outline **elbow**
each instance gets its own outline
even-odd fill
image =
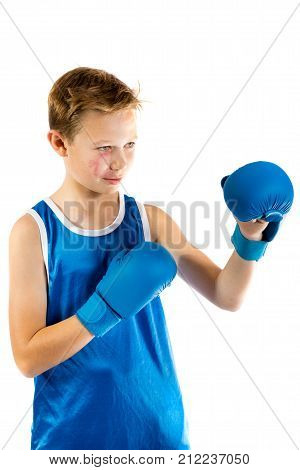
[[[34,378],[35,376],[35,375],[31,370],[27,369],[26,369],[22,372],[23,374],[26,378]]]
[[[221,295],[217,292],[213,299],[213,303],[219,308],[227,311],[234,312],[238,311],[241,307],[243,302],[243,298],[242,296],[232,295],[226,295],[228,296]]]
[[[33,378],[35,375],[28,361],[21,360],[17,360],[19,361],[16,361],[16,364],[21,373],[27,378]]]
[[[241,307],[241,303],[232,302],[232,303],[223,304],[219,304],[218,307],[224,310],[232,312],[237,312]]]
[[[227,311],[235,312],[239,310],[241,306],[242,305],[239,304],[235,305],[231,305],[226,308]]]

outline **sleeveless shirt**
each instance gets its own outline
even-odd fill
[[[133,317],[115,326],[102,337],[95,337],[85,346],[70,358],[34,377],[34,390],[31,432],[31,450],[113,449],[121,450],[128,449],[190,449],[188,434],[188,422],[185,415],[181,390],[178,382],[174,358],[161,300],[158,295]],[[78,308],[85,303],[106,271],[111,260],[117,252],[125,248],[131,248],[143,241],[151,241],[150,229],[145,206],[119,189],[119,210],[116,218],[110,226],[96,230],[82,229],[71,222],[49,196],[42,200],[26,211],[33,216],[39,228],[44,262],[47,275],[47,298],[46,327],[55,324],[75,314]]]

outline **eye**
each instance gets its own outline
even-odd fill
[[[104,152],[108,150],[106,149],[111,149],[111,146],[104,146],[102,147],[97,147],[97,150],[104,151]],[[135,142],[130,142],[126,145],[130,145],[130,148],[133,148],[135,146]]]
[[[133,148],[135,146],[135,142],[129,142],[129,144],[134,144],[132,145],[131,146],[130,148]]]

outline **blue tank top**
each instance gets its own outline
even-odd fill
[[[78,352],[63,362],[34,377],[33,413],[31,431],[31,449],[63,450],[128,449],[190,449],[188,434],[188,422],[185,415],[181,392],[176,373],[173,355],[161,300],[159,296],[150,302],[135,316],[117,325],[101,338],[94,338]],[[46,326],[60,322],[75,314],[77,310],[91,295],[114,255],[125,247],[131,248],[144,240],[151,241],[148,219],[144,205],[131,196],[119,190],[119,212],[113,223],[107,227],[97,230],[83,229],[71,223],[49,196],[26,211],[32,215],[39,226],[43,256],[47,275],[47,301]]]

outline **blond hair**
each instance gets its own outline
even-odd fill
[[[139,88],[138,93],[115,76],[103,70],[86,67],[78,67],[67,72],[63,75],[53,84],[48,97],[48,115],[49,127],[58,131],[71,143],[76,135],[82,127],[80,118],[85,111],[91,110],[98,111],[102,113],[110,113],[124,109],[141,109],[143,100],[138,99]]]

